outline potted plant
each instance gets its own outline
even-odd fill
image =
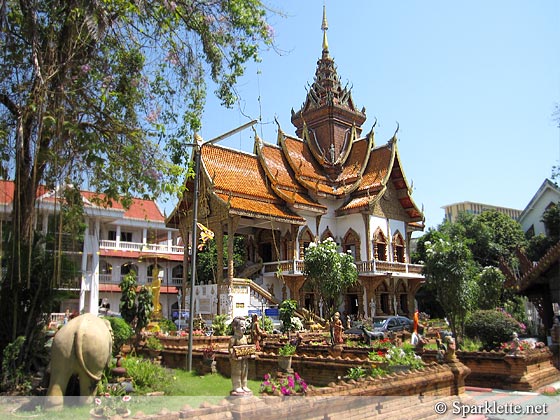
[[[90,411],[90,415],[94,418],[105,419],[109,419],[114,416],[118,415],[121,417],[128,417],[131,413],[129,408],[127,406],[132,397],[125,395],[112,395],[106,392],[103,396],[99,396],[94,399],[94,407]]]
[[[284,346],[279,349],[278,354],[278,362],[279,368],[283,371],[287,371],[291,369],[292,356],[296,353],[296,347],[290,343],[286,343]]]
[[[153,336],[149,336],[146,340],[145,348],[147,349],[150,356],[151,357],[156,357],[160,354],[164,347],[163,345],[157,337]]]

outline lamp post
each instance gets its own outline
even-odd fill
[[[257,120],[252,121],[221,135],[205,142],[199,142],[196,134],[195,137],[195,142],[187,145],[193,147],[193,157],[195,165],[194,175],[193,206],[192,238],[191,245],[191,268],[190,289],[189,312],[189,335],[187,357],[187,370],[192,371],[193,324],[194,290],[195,286],[196,274],[197,238],[198,209],[199,181],[201,158],[201,150],[203,146],[217,142],[256,124]]]

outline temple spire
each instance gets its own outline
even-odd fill
[[[323,32],[323,43],[322,48],[323,54],[327,54],[328,56],[328,43],[327,36],[328,24],[326,14],[326,5],[323,5],[323,15],[322,24],[321,28]]]

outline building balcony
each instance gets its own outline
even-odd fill
[[[99,276],[99,283],[104,284],[120,284],[123,279],[124,279],[125,275],[101,274]],[[165,277],[164,278],[161,285],[177,286],[181,286],[183,281],[182,277],[174,277],[169,279],[169,283]],[[138,285],[150,285],[154,279],[151,277],[144,278],[146,279],[138,278]]]
[[[383,275],[390,274],[417,277],[422,277],[422,273],[423,265],[417,264],[394,262],[375,260],[369,261],[359,261],[355,262],[359,274],[364,275]],[[266,263],[263,264],[263,274],[270,273],[275,273],[280,270],[283,274],[302,274],[304,265],[303,260],[286,260]]]
[[[175,254],[182,255],[185,247],[176,245],[158,244],[141,243],[110,240],[101,240],[99,243],[99,249],[135,252],[146,254]]]

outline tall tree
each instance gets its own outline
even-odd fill
[[[422,303],[426,306],[431,306],[434,298],[450,319],[456,316],[451,312],[460,312],[463,308],[467,313],[458,317],[457,332],[462,331],[462,322],[469,310],[478,308],[487,309],[508,304],[512,306],[523,303],[513,299],[513,292],[504,288],[505,278],[498,269],[501,259],[513,266],[518,264],[514,250],[525,246],[526,241],[519,223],[504,214],[491,210],[477,215],[461,213],[455,222],[445,222],[436,229],[430,229],[418,242],[417,251],[413,256],[414,260],[425,264],[425,272],[428,280],[425,287],[428,292],[419,294],[425,299]],[[446,291],[453,291],[453,287],[457,287],[457,296]],[[459,286],[464,283],[465,291],[460,290]]]
[[[325,308],[325,318],[330,318],[334,313],[342,301],[343,293],[347,288],[354,285],[357,281],[357,269],[351,254],[337,251],[337,245],[332,238],[328,238],[322,242],[312,243],[306,248],[304,256],[304,267],[303,272],[312,286],[313,290],[317,291],[319,296],[322,300]]]
[[[478,295],[478,286],[476,281],[477,271],[476,265],[473,260],[471,252],[465,244],[445,236],[433,242],[426,242],[426,257],[424,271],[429,282],[433,284],[436,291],[436,297],[446,314],[455,337],[462,335],[466,318],[470,310],[475,306],[475,302]]]
[[[39,315],[46,311],[37,296],[45,287],[41,280],[33,277],[31,267],[36,192],[39,185],[53,186],[70,182],[104,194],[99,198],[108,205],[122,198],[126,206],[132,196],[152,196],[163,190],[173,192],[171,185],[178,185],[187,161],[186,145],[198,129],[206,95],[206,75],[216,84],[216,94],[225,106],[231,106],[236,99],[234,86],[248,60],[257,60],[260,47],[272,43],[265,9],[260,0],[218,0],[212,1],[170,0],[1,0],[0,5],[0,141],[1,175],[12,178],[15,184],[11,237],[12,249],[6,277],[2,283],[0,301],[0,350],[19,335],[29,335],[30,329],[37,328]],[[30,307],[21,297],[29,293],[36,304]]]

